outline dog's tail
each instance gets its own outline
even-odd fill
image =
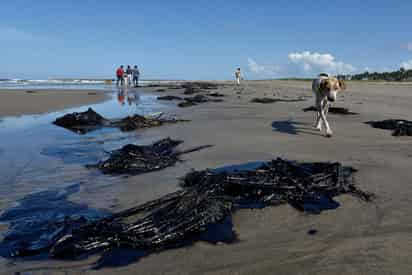
[[[319,73],[319,77],[328,77],[329,79],[329,74],[325,73],[321,73],[320,75]]]

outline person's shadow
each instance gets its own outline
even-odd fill
[[[281,121],[273,121],[272,124],[273,131],[275,131],[292,135],[306,134],[313,135],[320,135],[322,134],[315,129],[314,129],[309,125],[306,123],[297,122],[292,120],[285,120]]]

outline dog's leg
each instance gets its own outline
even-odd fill
[[[330,105],[329,101],[325,99],[324,103],[325,105],[324,109],[325,107],[325,115],[327,118],[328,114]]]
[[[325,119],[327,123],[328,112],[329,113],[330,102],[326,99],[324,101]],[[329,134],[327,130],[327,136],[331,137],[332,135],[332,131],[330,127],[329,128]],[[328,129],[327,127],[326,129]]]
[[[315,127],[320,131],[322,131],[323,126],[322,123],[322,117],[323,103],[322,105],[323,100],[319,100],[318,107],[317,106],[318,111],[316,113],[316,123]]]
[[[322,106],[323,111],[324,109],[325,119],[327,120],[329,109],[330,104],[328,100],[325,98],[323,101]]]
[[[317,111],[316,114],[315,128],[320,131],[322,131],[322,126],[321,115],[321,111]]]
[[[326,104],[322,104],[322,106],[320,114],[321,119],[326,130],[326,137],[332,137],[333,133],[326,118],[326,114],[325,114],[328,104],[326,99]]]
[[[321,131],[322,129],[321,117],[322,103],[322,99],[321,101],[317,95],[316,102],[316,107],[317,109],[315,117],[315,122],[314,127],[319,130]]]

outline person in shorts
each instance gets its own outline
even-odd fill
[[[121,66],[116,70],[116,74],[117,80],[116,84],[119,88],[119,82],[122,87],[124,85],[123,74],[124,74],[123,65]]]
[[[133,84],[136,89],[138,87],[138,83],[140,75],[140,72],[137,66],[135,64],[133,71]]]

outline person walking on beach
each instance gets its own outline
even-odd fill
[[[132,81],[133,70],[132,69],[130,65],[128,65],[127,68],[126,72],[127,74],[127,86],[130,87],[131,87]]]
[[[124,75],[123,65],[119,67],[116,71],[117,80],[116,84],[119,88],[119,82],[122,87],[124,84],[123,73]]]
[[[138,83],[140,75],[140,72],[137,66],[135,64],[133,71],[133,83],[135,88],[139,87],[138,86]]]
[[[240,85],[241,76],[241,72],[240,68],[237,68],[236,72],[235,70],[236,85]]]

